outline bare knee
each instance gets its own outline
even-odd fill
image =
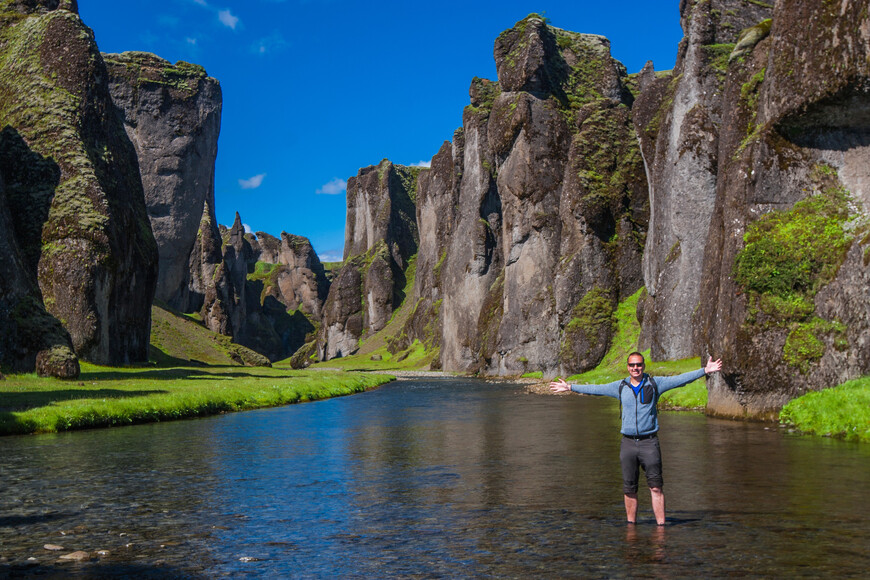
[[[650,490],[651,494],[655,496],[663,495],[663,489],[660,487],[651,487]]]

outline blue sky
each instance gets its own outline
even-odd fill
[[[277,236],[283,231],[309,237],[322,260],[340,260],[344,241],[345,179],[384,158],[406,165],[428,162],[461,123],[463,107],[468,104],[468,87],[473,76],[497,79],[492,53],[495,37],[531,12],[544,13],[554,26],[578,32],[601,34],[610,38],[613,55],[635,73],[650,59],[658,70],[672,69],[681,35],[677,0],[604,2],[579,0],[512,1],[367,2],[340,0],[79,0],[79,11],[103,52],[149,51],[172,62],[183,60],[203,65],[222,84],[223,110],[215,189],[218,221],[230,225],[237,210],[248,227]]]

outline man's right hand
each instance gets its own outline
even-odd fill
[[[560,378],[556,381],[550,382],[549,385],[550,390],[554,393],[564,392],[571,391],[570,386],[567,382]]]

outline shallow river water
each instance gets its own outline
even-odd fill
[[[654,526],[648,493],[641,491],[639,525],[625,525],[618,460],[618,407],[612,399],[528,395],[521,386],[464,379],[403,379],[363,394],[317,402],[188,421],[51,435],[0,438],[0,576],[352,578],[437,577],[870,577],[870,525],[865,504],[870,493],[870,449],[859,444],[790,435],[771,425],[711,420],[699,414],[665,413],[660,418],[669,524]],[[59,557],[77,551],[88,552],[86,562],[64,562]]]

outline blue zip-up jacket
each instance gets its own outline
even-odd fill
[[[650,435],[657,432],[659,428],[657,414],[658,395],[675,388],[682,387],[706,375],[704,369],[693,371],[675,376],[654,377],[659,392],[649,401],[641,401],[641,393],[636,394],[631,386],[630,378],[625,379],[626,385],[622,391],[622,421],[621,434],[629,436],[639,436]],[[618,398],[619,394],[619,384],[623,381],[616,381],[611,383],[596,385],[570,385],[571,390],[576,393],[606,396]],[[644,374],[641,386],[649,379],[649,375]]]

